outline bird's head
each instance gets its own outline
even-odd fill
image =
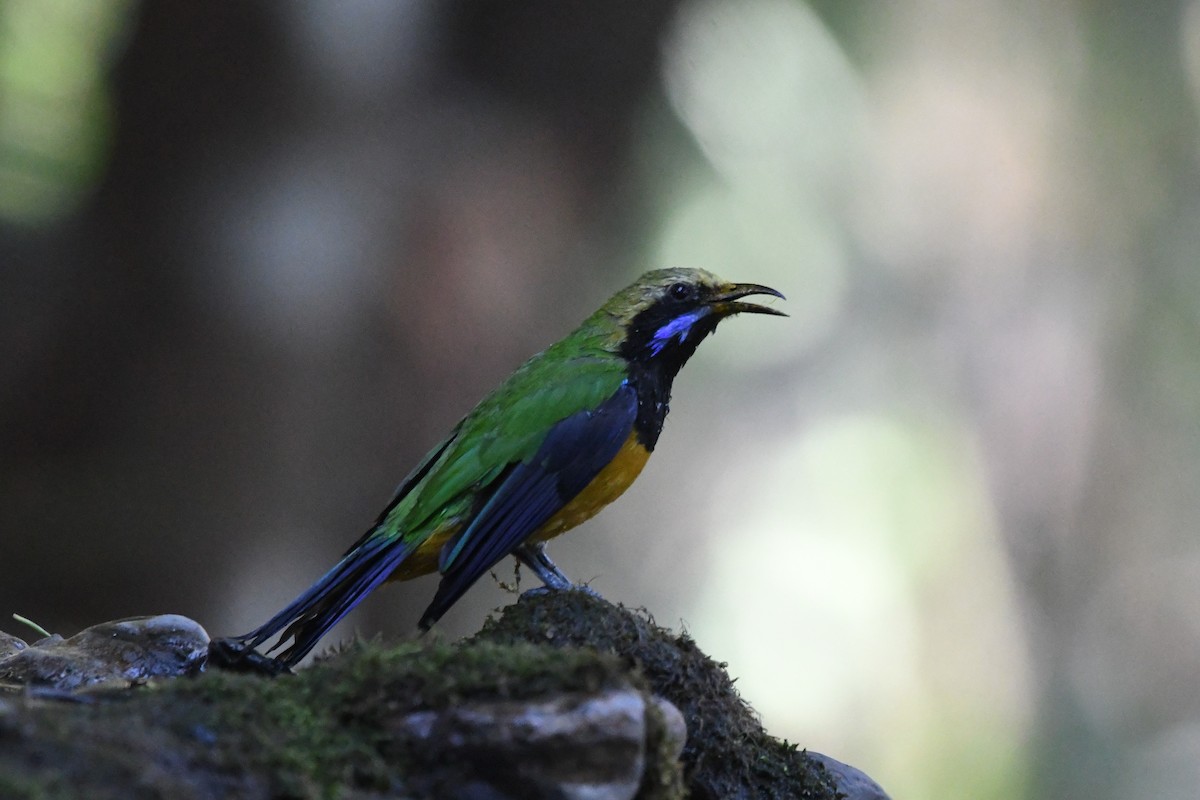
[[[759,284],[727,282],[704,270],[677,268],[649,272],[613,297],[603,309],[610,317],[620,319],[623,329],[619,351],[628,361],[664,367],[672,373],[679,369],[705,337],[714,331],[721,320],[740,313],[751,313],[788,316],[773,308],[741,300],[747,296],[764,294],[784,298],[779,291]]]

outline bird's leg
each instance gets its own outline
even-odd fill
[[[521,596],[539,596],[552,591],[570,590],[583,592],[598,598],[601,596],[586,584],[574,585],[570,580],[549,558],[545,551],[545,542],[525,543],[513,551],[514,555],[540,578],[544,586],[525,591]]]
[[[524,543],[512,552],[519,560],[535,573],[547,588],[558,590],[564,590],[573,588],[572,582],[551,560],[545,552],[545,542]]]

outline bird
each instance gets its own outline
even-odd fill
[[[785,298],[779,291],[759,284],[727,282],[701,269],[673,268],[649,271],[610,298],[571,333],[529,359],[480,402],[408,474],[376,521],[330,570],[263,625],[228,641],[245,654],[280,634],[270,653],[291,642],[274,661],[286,669],[298,664],[334,625],[382,583],[440,572],[440,583],[417,625],[425,632],[483,575],[511,553],[551,590],[574,588],[572,583],[545,553],[546,541],[588,520],[623,493],[639,475],[657,443],[668,412],[673,379],[721,320],[742,313],[788,316],[778,309],[742,300],[755,294]]]

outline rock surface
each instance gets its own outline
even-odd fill
[[[809,758],[822,765],[833,777],[838,790],[848,800],[891,800],[884,790],[876,782],[859,769],[825,755],[816,752],[808,751]]]
[[[462,766],[462,788],[474,787],[514,797],[559,797],[565,800],[630,800],[636,796],[645,772],[648,733],[646,697],[634,689],[614,689],[597,693],[560,695],[541,702],[509,701],[463,705],[436,711],[418,711],[399,718],[395,734],[414,739],[414,745],[431,748],[430,754]],[[672,758],[678,758],[678,750],[668,751]]]
[[[26,692],[0,694],[0,797],[10,800],[56,797],[209,799],[222,798],[432,797],[528,800],[574,798],[581,800],[662,800],[684,796],[678,755],[683,735],[638,678],[614,657],[590,651],[479,644],[466,647],[426,641],[387,648],[374,644],[355,644],[301,672],[276,678],[216,671],[193,679],[155,682],[135,690],[50,695]]]
[[[29,646],[24,641],[19,638],[0,631],[0,664],[9,657],[20,651]]]
[[[156,677],[175,677],[195,674],[205,665],[210,637],[197,622],[179,615],[168,614],[106,622],[86,629],[68,639],[53,635],[28,646],[20,640],[5,634],[0,639],[0,686],[9,688],[29,686],[66,692],[95,688],[124,688]]]

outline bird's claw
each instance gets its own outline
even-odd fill
[[[520,594],[521,599],[547,596],[559,592],[579,592],[601,600],[605,599],[598,592],[586,584],[575,584],[562,587],[549,585],[545,585],[527,590]]]
[[[259,653],[236,639],[224,638],[212,640],[209,645],[207,666],[229,671],[258,674],[273,677],[283,674],[292,674],[291,669],[282,661]]]

